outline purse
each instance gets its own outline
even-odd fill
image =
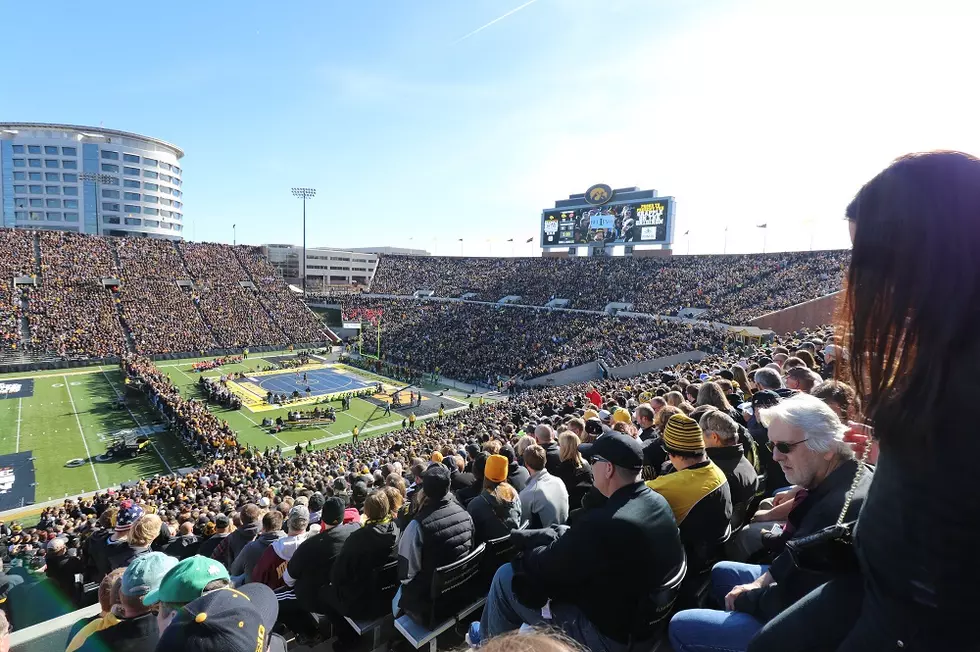
[[[847,494],[839,516],[836,523],[810,535],[787,541],[784,548],[789,553],[794,564],[798,569],[813,572],[829,574],[842,574],[859,572],[859,564],[854,544],[854,529],[856,525],[856,519],[845,523],[844,520],[857,487],[866,470],[864,460],[870,445],[870,441],[858,461],[859,465]]]

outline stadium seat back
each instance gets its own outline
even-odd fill
[[[637,621],[634,633],[634,641],[649,641],[659,638],[663,633],[673,611],[688,571],[687,557],[685,553],[676,573],[650,594],[648,599],[644,600],[637,612]]]
[[[391,561],[380,568],[375,570],[372,580],[372,585],[376,588],[377,592],[383,596],[386,601],[390,603],[399,586],[398,573],[398,561]]]
[[[486,544],[482,543],[465,557],[450,564],[437,568],[433,575],[431,587],[431,607],[427,616],[423,621],[425,625],[431,627],[453,616],[463,607],[486,595],[488,586],[483,580],[481,566],[486,549]]]

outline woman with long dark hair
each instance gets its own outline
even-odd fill
[[[974,621],[979,606],[980,566],[972,558],[980,532],[980,517],[972,466],[980,457],[980,442],[970,410],[980,393],[980,159],[960,152],[932,152],[901,157],[865,185],[846,209],[854,248],[847,278],[843,342],[850,350],[849,371],[880,449],[873,482],[856,526],[855,547],[861,570],[860,580],[836,580],[817,589],[767,625],[749,649],[869,651],[878,650],[977,650],[980,642]],[[871,427],[855,424],[848,438],[860,448],[867,444]]]

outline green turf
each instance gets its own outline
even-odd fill
[[[65,468],[65,462],[74,458],[88,459],[104,452],[113,434],[125,429],[161,424],[160,420],[144,398],[132,392],[127,394],[128,409],[117,409],[113,404],[116,393],[124,390],[122,374],[117,367],[102,366],[58,371],[45,370],[31,374],[2,374],[0,378],[34,378],[34,394],[30,398],[0,400],[0,454],[29,450],[34,453],[37,485],[34,499],[38,502],[110,486],[194,464],[193,460],[177,437],[164,430],[150,435],[154,447],[132,460],[88,463],[78,468]],[[341,412],[339,400],[332,403],[338,412],[338,422],[329,426],[270,434],[258,425],[263,418],[285,417],[286,409],[255,413],[245,409],[234,411],[212,406],[211,410],[237,431],[240,441],[263,448],[279,445],[288,450],[308,440],[325,440],[317,448],[336,445],[350,440],[350,431],[357,424],[365,436],[376,436],[401,425],[402,416],[382,417],[383,411],[367,401],[353,398],[350,411]],[[175,361],[160,361],[156,365],[176,383],[186,398],[201,398],[196,385],[200,374],[192,371],[193,359]],[[269,364],[262,358],[252,357],[242,363],[226,366],[203,373],[209,377],[236,371],[261,369]]]

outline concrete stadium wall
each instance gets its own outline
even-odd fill
[[[10,652],[64,652],[67,644],[67,636],[72,624],[84,618],[88,619],[100,613],[100,604],[96,604],[57,618],[46,621],[30,627],[15,631],[10,634]]]
[[[839,302],[843,301],[843,291],[834,293],[778,311],[766,314],[751,321],[749,325],[771,330],[780,334],[796,331],[802,327],[815,327],[827,324],[833,323]]]
[[[597,362],[594,361],[570,368],[551,374],[538,377],[523,383],[526,387],[555,386],[583,382],[601,377]]]
[[[642,361],[618,367],[611,368],[609,371],[611,377],[617,379],[625,378],[660,370],[664,367],[671,366],[685,362],[699,361],[708,355],[704,352],[696,350],[650,360]]]

